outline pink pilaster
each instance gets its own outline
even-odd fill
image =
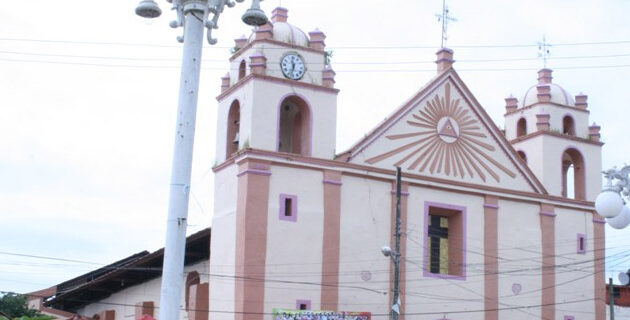
[[[505,105],[506,111],[507,113],[515,111],[517,108],[518,101],[517,98],[516,98],[511,95],[509,96],[511,97],[505,98],[506,107]]]
[[[601,135],[600,133],[601,127],[595,123],[592,124],[594,125],[589,126],[589,139],[592,141],[600,141]]]
[[[259,40],[272,39],[273,37],[273,25],[269,23],[268,23],[264,25],[256,28],[255,33],[255,40]]]
[[[221,92],[223,92],[229,89],[230,85],[230,76],[228,72],[225,76],[221,77]]]
[[[587,101],[588,97],[587,95],[581,93],[575,96],[575,107],[581,109],[587,109],[588,105]]]
[[[261,53],[257,52],[250,56],[250,63],[251,73],[256,74],[264,75],[266,72],[266,64],[267,60],[265,56]]]
[[[446,48],[441,48],[436,54],[438,59],[434,62],[437,64],[437,72],[440,73],[451,68],[452,68],[453,62],[454,64],[453,55],[454,55],[453,50]]]
[[[330,88],[333,88],[335,83],[335,76],[336,74],[330,66],[329,65],[324,68],[324,69],[322,73],[322,82],[323,86]]]
[[[536,116],[537,120],[536,124],[538,132],[539,131],[549,131],[550,129],[550,124],[549,119],[550,121],[550,115],[548,114],[537,114]]]
[[[547,84],[539,84],[541,85],[537,85],[536,90],[537,88],[537,94],[538,102],[549,102],[551,101],[550,86]]]
[[[272,14],[271,21],[275,23],[276,22],[287,22],[288,16],[288,9],[287,9],[283,7],[275,7],[277,8],[273,9]]]
[[[309,32],[309,47],[315,49],[320,50],[324,50],[326,45],[325,44],[326,35],[321,31],[317,29],[313,31]]]

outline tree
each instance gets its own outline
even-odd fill
[[[27,300],[27,296],[13,293],[6,293],[0,297],[0,315],[10,318],[25,317],[36,317],[41,315],[37,310],[28,308]]]

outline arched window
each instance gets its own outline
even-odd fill
[[[573,118],[570,116],[568,115],[563,118],[563,134],[567,134],[573,136],[575,136],[575,127]]]
[[[291,96],[284,99],[280,105],[279,116],[279,126],[278,151],[306,155],[310,155],[311,139],[311,114],[308,104],[302,99],[296,96]]]
[[[236,99],[231,105],[229,110],[227,122],[226,148],[226,158],[228,158],[234,153],[238,151],[240,136],[239,137],[240,127],[240,104]]]
[[[523,161],[523,162],[527,163],[527,157],[525,153],[525,152],[519,150],[518,152],[517,150],[517,153],[519,156]]]
[[[585,176],[584,159],[580,152],[576,149],[570,148],[565,151],[562,156],[562,196],[575,199],[584,200],[586,196],[585,191]],[[573,183],[572,189],[570,184],[571,180]]]
[[[246,64],[245,60],[242,60],[239,66],[239,71],[238,80],[240,80],[246,76]]]
[[[516,136],[519,137],[523,136],[527,134],[527,125],[526,120],[525,118],[521,118],[517,123]]]
[[[185,292],[185,299],[186,309],[189,309],[191,301],[190,300],[190,287],[196,284],[200,284],[200,277],[198,272],[194,271],[193,271],[189,273],[188,274],[186,279]]]

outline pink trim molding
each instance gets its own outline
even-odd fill
[[[410,194],[409,192],[405,191],[401,191],[401,196],[409,196]],[[396,190],[392,190],[391,192],[394,196],[396,194]]]
[[[324,184],[329,184],[341,186],[342,184],[342,182],[337,180],[333,180],[325,179],[323,181]]]
[[[553,212],[547,211],[540,211],[540,215],[543,216],[556,217],[557,214]]]
[[[598,224],[606,224],[606,221],[602,219],[593,218],[592,221],[593,223]]]
[[[279,199],[279,219],[281,220],[295,222],[297,221],[297,195],[280,194]],[[286,209],[286,205],[287,199],[291,199],[291,210],[290,208],[291,216],[285,216]]]
[[[266,170],[252,169],[247,169],[243,171],[242,171],[237,174],[237,178],[238,177],[248,174],[261,175],[266,176],[270,176],[271,174],[271,172]]]

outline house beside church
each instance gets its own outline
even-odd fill
[[[593,202],[601,187],[601,155],[600,126],[590,124],[586,94],[573,96],[553,81],[552,69],[542,69],[522,96],[506,98],[504,131],[499,129],[454,69],[453,51],[442,47],[437,53],[435,77],[398,107],[391,106],[391,115],[349,149],[336,154],[336,128],[354,119],[338,119],[335,74],[327,58],[324,32],[317,30],[307,33],[288,22],[288,9],[277,7],[269,23],[256,29],[250,37],[238,39],[218,96],[214,210],[207,260],[197,260],[187,267],[183,280],[198,267],[206,271],[209,297],[192,310],[208,311],[209,320],[267,320],[286,317],[287,310],[321,310],[386,320],[392,307],[394,267],[390,258],[381,255],[381,246],[393,246],[396,202],[395,167],[402,168],[401,227],[400,319],[454,319],[603,319],[606,315],[604,269],[604,220],[595,213]],[[90,298],[58,294],[51,304],[84,302],[71,308],[89,317],[115,308],[107,303],[159,305],[159,277],[136,282],[125,294],[106,291]],[[120,320],[144,314],[127,310],[105,320]]]

